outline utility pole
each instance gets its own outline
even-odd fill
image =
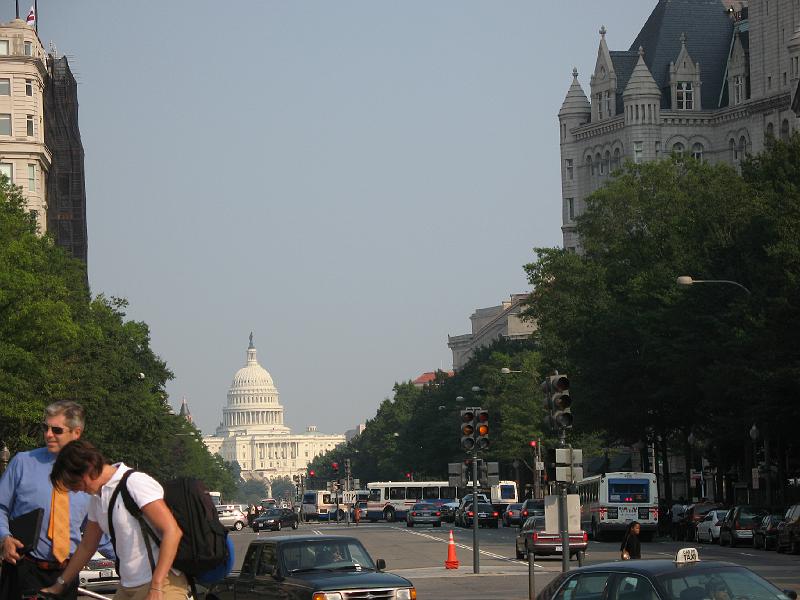
[[[476,574],[480,573],[478,537],[479,521],[478,512],[479,508],[477,495],[478,491],[478,450],[476,444],[473,454],[472,476],[473,510],[473,572]]]

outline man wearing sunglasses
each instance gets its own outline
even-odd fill
[[[2,560],[2,573],[0,577],[0,599],[5,600],[20,600],[34,595],[39,589],[56,583],[81,538],[81,528],[87,515],[90,496],[82,492],[54,492],[50,479],[52,467],[59,452],[68,442],[80,438],[85,425],[83,408],[74,401],[58,401],[46,407],[41,428],[46,446],[29,451],[17,453],[10,462],[0,481],[0,556]],[[23,543],[10,534],[9,521],[40,508],[45,510],[38,540],[29,552],[22,554]],[[77,598],[77,582],[62,597]]]

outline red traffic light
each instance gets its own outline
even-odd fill
[[[530,445],[532,448],[536,448],[538,446],[538,442],[536,440],[532,440],[531,442],[530,440]]]
[[[309,470],[308,472],[308,476],[310,477],[314,477],[315,475],[315,471],[313,470]]]
[[[333,462],[332,464],[332,468],[334,472],[338,472],[339,467],[338,462]]]
[[[410,472],[406,472],[406,478],[410,480],[412,476],[412,473]]]

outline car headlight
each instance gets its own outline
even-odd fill
[[[338,592],[315,592],[312,596],[312,600],[342,600],[342,595]]]
[[[416,600],[417,597],[416,590],[413,586],[412,588],[406,588],[398,589],[396,593],[396,598],[399,600]]]

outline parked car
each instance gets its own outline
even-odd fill
[[[780,523],[783,521],[784,515],[775,513],[764,516],[756,526],[753,531],[753,547],[767,550],[774,549],[777,544],[777,537]]]
[[[563,555],[563,549],[562,540],[559,533],[545,533],[545,516],[529,517],[523,524],[516,538],[516,559],[526,559],[529,553],[534,556]],[[576,556],[578,552],[586,550],[588,545],[588,534],[584,531],[569,533],[569,550],[570,558]]]
[[[727,510],[711,510],[706,515],[702,521],[697,525],[695,533],[695,540],[699,543],[705,542],[716,543],[719,541],[720,531],[720,527],[723,520],[728,512]]]
[[[240,600],[246,598],[283,598],[287,599],[336,598],[390,598],[398,600],[414,600],[417,596],[416,589],[408,579],[384,571],[386,564],[383,559],[373,560],[359,540],[350,537],[310,535],[305,536],[293,535],[289,536],[266,536],[254,539],[244,555],[241,570],[210,586],[205,597],[220,600]]]
[[[78,578],[78,585],[82,588],[94,592],[115,592],[120,582],[119,577],[115,569],[115,564],[114,560],[108,559],[97,551],[92,557],[84,568],[80,572]]]
[[[508,505],[508,506],[502,515],[502,522],[505,527],[510,527],[513,525],[522,525],[521,513],[522,503],[513,503]]]
[[[441,504],[442,520],[446,522],[453,523],[455,520],[455,515],[459,505],[458,501]]]
[[[523,503],[520,512],[520,527],[529,517],[536,516],[545,516],[544,499],[526,499]]]
[[[220,523],[227,528],[238,531],[242,530],[247,523],[247,515],[237,508],[221,506],[217,508],[217,513]]]
[[[485,527],[498,528],[499,513],[491,504],[479,502],[477,506],[478,527]],[[473,526],[473,519],[476,515],[472,504],[468,504],[465,508],[463,521],[465,522],[463,526],[468,528]]]
[[[297,529],[299,525],[299,516],[291,509],[273,508],[262,512],[252,523],[252,528],[255,533],[261,530],[268,529],[275,531],[279,531],[284,527],[290,527],[293,529]]]
[[[435,527],[441,527],[442,519],[442,513],[437,505],[426,503],[415,503],[406,514],[406,519],[407,527],[413,527],[416,525],[429,524]]]
[[[800,503],[791,506],[786,512],[778,529],[777,537],[776,550],[779,552],[789,551],[793,553],[800,553]]]
[[[726,516],[720,527],[720,536],[719,540],[720,546],[729,546],[733,547],[742,542],[746,542],[751,546],[753,539],[753,530],[758,523],[769,513],[766,509],[744,505],[740,505],[734,507]]]
[[[694,540],[697,526],[711,510],[716,510],[725,508],[721,504],[705,501],[693,504],[688,506],[685,512],[682,520],[680,529],[683,540]]]

